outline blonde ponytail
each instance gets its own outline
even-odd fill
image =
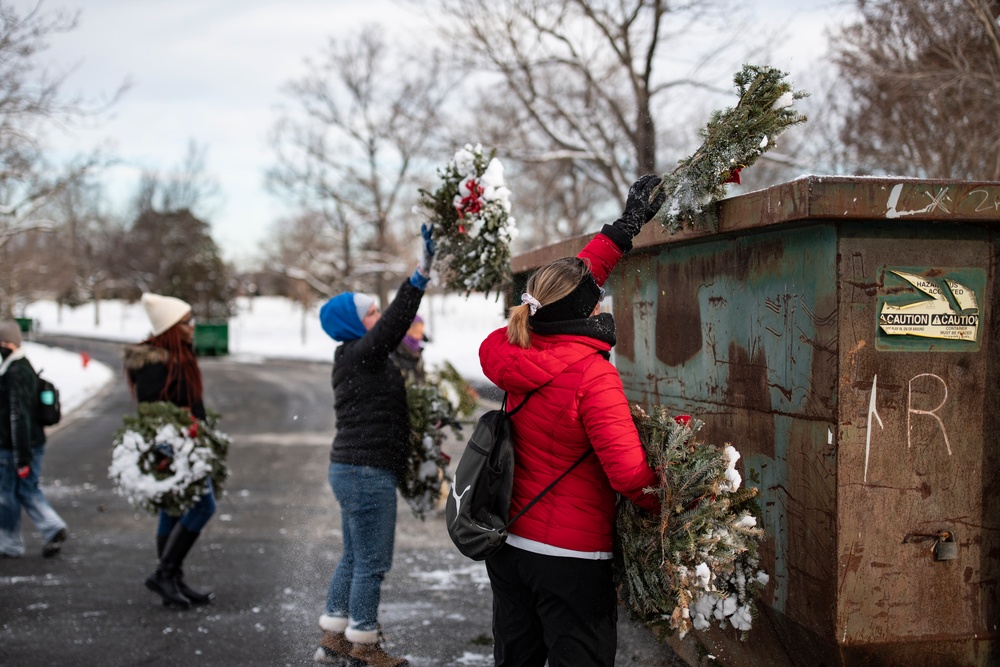
[[[526,290],[544,309],[545,305],[553,303],[570,294],[590,272],[589,265],[579,258],[562,258],[553,261],[536,271],[527,282]],[[529,316],[530,306],[523,304],[510,308],[509,313],[509,321],[507,329],[507,336],[510,343],[526,349],[530,347],[530,335]]]
[[[510,343],[526,349],[530,347],[530,333],[528,321],[530,306],[526,305],[513,306],[509,311],[509,321],[507,329],[507,336]]]

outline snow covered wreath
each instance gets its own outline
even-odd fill
[[[691,629],[704,630],[716,622],[722,629],[730,625],[744,637],[751,628],[758,594],[768,581],[768,575],[759,568],[759,544],[765,532],[757,526],[757,488],[741,487],[742,479],[735,466],[741,455],[728,443],[723,449],[694,439],[704,423],[687,415],[672,417],[664,407],[656,407],[650,415],[634,404],[631,412],[651,465],[661,476],[664,484],[654,492],[660,496],[662,512],[657,518],[627,502],[620,503],[617,520],[618,542],[616,552],[619,594],[632,617],[664,635],[677,631],[682,639]]]
[[[510,190],[505,186],[503,168],[494,151],[484,155],[482,145],[468,145],[456,152],[452,160],[439,170],[440,184],[434,192],[420,189],[419,208],[433,225],[436,250],[433,267],[446,288],[465,293],[499,291],[510,279],[510,244],[516,235],[515,219],[510,216]]]
[[[115,433],[109,476],[115,484],[115,490],[135,508],[153,513],[163,510],[174,516],[178,516],[196,504],[206,489],[206,480],[211,479],[215,493],[220,497],[229,472],[225,460],[231,438],[217,429],[219,415],[210,411],[206,419],[199,421],[186,410],[168,402],[139,403],[137,415],[123,417],[123,427]]]
[[[447,478],[447,468],[451,458],[441,450],[447,434],[445,428],[449,426],[457,437],[461,429],[459,418],[471,415],[477,403],[476,393],[471,387],[449,363],[444,362],[440,369],[429,374],[424,384],[407,383],[407,401],[411,429],[408,456],[400,492],[418,518],[425,519],[428,513],[433,511],[441,497],[443,481]]]

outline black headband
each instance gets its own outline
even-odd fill
[[[556,301],[538,308],[535,314],[528,319],[540,322],[553,322],[580,319],[589,317],[600,300],[601,290],[592,274],[588,272],[575,289],[567,295]]]

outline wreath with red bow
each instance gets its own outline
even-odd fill
[[[499,291],[510,279],[510,244],[516,235],[515,219],[510,215],[510,190],[505,186],[502,163],[495,157],[495,149],[485,154],[481,145],[466,144],[438,173],[441,182],[434,191],[420,189],[419,205],[433,225],[436,250],[433,267],[446,288],[464,293]]]

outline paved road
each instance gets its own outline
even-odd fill
[[[298,362],[237,363],[224,358],[202,360],[208,406],[224,414],[222,428],[233,437],[229,460],[231,476],[217,513],[185,564],[186,579],[195,587],[213,587],[218,597],[211,606],[182,611],[165,608],[141,584],[155,565],[155,517],[136,513],[114,493],[107,475],[111,439],[124,414],[134,411],[123,380],[116,383],[50,432],[42,486],[70,527],[70,538],[58,558],[42,559],[40,539],[27,521],[23,527],[29,552],[21,559],[0,559],[0,666],[13,667],[65,664],[108,667],[146,665],[271,666],[312,664],[327,581],[340,553],[339,516],[326,480],[328,446],[333,433],[329,365]],[[416,520],[401,501],[394,567],[385,582],[381,617],[389,650],[408,657],[414,666],[491,665],[490,612],[491,597],[484,566],[465,559],[452,547],[440,517]],[[647,632],[621,620],[618,664],[651,667],[679,665],[670,649],[654,642]],[[42,342],[89,353],[95,358],[119,369],[120,345],[51,337]],[[457,462],[461,443],[447,445]]]

